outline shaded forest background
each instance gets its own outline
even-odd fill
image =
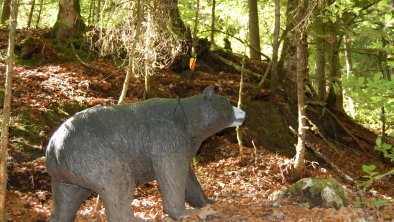
[[[241,106],[247,113],[247,122],[236,131],[229,129],[214,136],[204,143],[193,165],[209,195],[220,202],[215,206],[212,221],[238,217],[228,211],[239,211],[240,218],[254,220],[296,220],[318,214],[328,221],[336,213],[324,210],[320,211],[285,202],[277,208],[267,198],[276,190],[283,190],[300,178],[309,176],[338,179],[346,188],[353,203],[334,218],[341,222],[345,218],[389,221],[394,218],[392,213],[394,144],[394,85],[392,80],[394,68],[394,1],[384,0],[317,0],[313,1],[223,0],[196,1],[170,0],[152,1],[144,0],[128,1],[106,0],[55,1],[41,0],[17,1],[3,0],[2,5],[0,43],[2,57],[1,70],[5,73],[11,38],[15,38],[15,68],[5,76],[14,75],[9,145],[1,160],[8,175],[7,211],[11,221],[23,221],[33,217],[36,221],[47,220],[51,205],[49,176],[45,173],[43,156],[48,139],[60,123],[80,110],[99,104],[106,105],[139,101],[153,97],[185,97],[199,93],[208,85],[215,85],[219,93],[228,96],[235,106],[242,97]],[[143,218],[160,220],[165,216],[161,210],[157,184],[152,183],[139,188],[134,209]],[[105,218],[103,205],[95,206],[95,197],[91,197],[78,214],[79,220]],[[18,5],[16,36],[10,38],[11,2]],[[2,101],[7,97],[6,88],[1,90]],[[189,220],[201,220],[201,214],[197,214]],[[254,210],[250,212],[239,210],[249,207]],[[189,64],[194,58],[197,62],[195,67]],[[0,83],[6,83],[3,75]]]

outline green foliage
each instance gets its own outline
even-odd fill
[[[378,72],[371,77],[359,77],[351,76],[344,81],[344,88],[348,96],[352,97],[355,102],[357,112],[356,119],[363,123],[368,125],[373,128],[376,127],[380,127],[381,123],[381,108],[384,107],[386,112],[385,117],[387,122],[394,122],[394,82],[382,79],[382,73]],[[393,129],[391,129],[387,132],[392,135]]]
[[[383,144],[381,136],[376,139],[376,144],[374,149],[383,153],[384,157],[390,159],[392,163],[393,161],[394,163],[394,147],[390,144],[384,143]]]
[[[385,199],[378,199],[380,200],[367,201],[363,201],[355,202],[355,204],[362,205],[364,205],[372,207],[378,209],[382,207],[390,205],[392,203],[389,200]]]
[[[366,180],[358,182],[357,186],[365,190],[372,186],[374,182],[383,178],[390,175],[394,174],[394,169],[393,167],[390,171],[383,173],[379,173],[376,166],[372,164],[373,165],[364,165],[363,164],[362,169],[365,174],[363,177],[367,179]],[[382,152],[386,158],[388,158],[392,161],[394,161],[394,148],[390,145],[382,142],[382,140],[379,136],[376,140],[376,144],[375,149]],[[377,202],[376,205],[382,204],[381,202]],[[360,203],[363,204],[365,203]]]
[[[58,6],[58,1],[50,0],[43,0],[43,9],[40,18],[39,27],[43,28],[47,27],[51,27],[55,24],[57,16]],[[29,15],[31,8],[32,0],[20,0],[19,3],[20,3],[18,11],[18,28],[22,28],[27,27],[27,26]],[[35,27],[38,17],[40,5],[40,0],[36,0],[36,3],[32,19],[31,27]]]
[[[244,42],[248,42],[248,8],[247,1],[239,0],[216,0],[216,18],[215,29],[220,31],[215,33],[215,42],[219,47],[224,47],[224,38],[227,36],[230,41],[234,52],[240,53],[244,53],[244,44],[231,36],[238,38]],[[273,1],[261,0],[259,3],[259,18],[261,42],[263,46],[262,49],[264,53],[269,54],[272,52],[272,34],[274,26],[274,6]],[[200,21],[198,29],[198,37],[203,38],[209,38],[211,30],[211,18],[212,0],[200,0]],[[195,1],[181,0],[179,2],[179,8],[184,22],[186,26],[193,27],[194,23],[195,10]],[[282,17],[282,23],[285,24],[285,19]],[[286,7],[282,6],[282,10],[285,11]]]

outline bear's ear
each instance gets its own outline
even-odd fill
[[[212,96],[214,93],[214,86],[209,86],[205,88],[203,92],[203,96],[205,100],[206,99],[210,100]]]

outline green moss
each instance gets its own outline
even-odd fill
[[[290,198],[299,202],[306,203],[304,202],[310,203],[311,207],[318,206],[322,204],[323,194],[325,189],[329,188],[340,198],[344,206],[349,205],[349,201],[344,192],[342,188],[336,180],[330,179],[321,179],[309,178],[305,178],[298,181],[290,187],[285,191],[285,196]],[[338,209],[341,206],[337,206],[336,207],[334,203],[334,207]]]

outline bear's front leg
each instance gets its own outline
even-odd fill
[[[154,158],[153,163],[155,172],[155,176],[159,186],[163,199],[163,208],[165,213],[169,214],[170,217],[177,220],[184,216],[192,214],[192,210],[186,210],[185,205],[185,190],[188,174],[189,167],[188,162],[185,157],[184,157],[178,153],[171,154]]]
[[[191,206],[196,208],[200,208],[206,205],[206,204],[210,204],[214,203],[214,201],[207,198],[204,192],[191,167],[189,167],[186,189],[185,193],[186,197],[186,202],[191,205]]]

